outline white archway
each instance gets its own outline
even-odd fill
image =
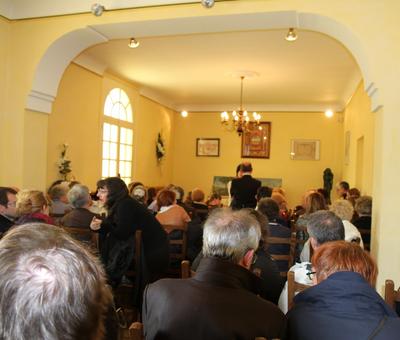
[[[359,39],[344,25],[331,18],[313,13],[303,13],[295,11],[284,11],[280,12],[272,12],[194,17],[138,22],[129,22],[90,26],[86,28],[73,31],[66,34],[53,42],[47,50],[36,69],[32,87],[27,100],[26,109],[47,113],[51,113],[52,107],[62,75],[68,65],[80,52],[93,45],[113,39],[129,38],[131,32],[135,32],[136,37],[160,36],[197,33],[225,32],[243,30],[254,30],[277,29],[292,27],[319,32],[327,35],[341,42],[351,53],[360,67],[364,82],[365,89],[371,99],[371,110],[376,111],[383,105],[380,103],[377,89],[371,78],[370,64],[366,53]]]

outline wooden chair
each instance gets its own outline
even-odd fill
[[[130,339],[133,340],[142,340],[144,339],[143,328],[143,324],[140,322],[134,322],[130,325],[129,330]]]
[[[293,262],[295,238],[295,234],[293,233],[292,233],[291,237],[286,238],[276,237],[268,237],[268,244],[270,245],[274,244],[275,245],[287,245],[289,246],[289,250],[288,254],[275,254],[271,253],[271,257],[276,261],[286,261],[289,269],[292,266]],[[280,274],[283,278],[287,276],[287,271],[281,271]]]
[[[296,260],[300,255],[301,251],[303,248],[309,237],[306,226],[300,226],[296,224],[292,224],[292,230],[295,235],[294,255],[294,260]],[[298,233],[304,233],[305,237],[301,239],[301,238],[297,237]],[[311,248],[310,250],[310,258],[311,256]]]
[[[90,228],[74,227],[66,227],[62,226],[63,229],[76,239],[84,243],[85,243],[89,242],[90,246],[95,250],[99,250],[98,239],[98,233],[93,232]]]
[[[292,309],[293,304],[293,300],[296,293],[300,292],[310,287],[310,286],[296,282],[295,279],[295,274],[292,270],[287,273],[288,291],[288,310]]]
[[[195,271],[191,270],[190,263],[188,260],[185,260],[181,262],[181,278],[183,279],[187,279],[192,277],[195,275]]]
[[[393,281],[391,280],[386,280],[385,283],[385,300],[388,305],[395,310],[396,310],[396,303],[400,303],[400,287],[396,290],[395,291],[395,286]]]
[[[173,275],[179,277],[180,271],[179,264],[180,266],[181,261],[186,260],[187,250],[187,224],[183,225],[162,225],[164,229],[168,234],[169,243],[170,247],[170,264],[169,273]],[[180,231],[180,237],[175,238],[174,231]]]

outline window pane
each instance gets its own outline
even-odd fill
[[[119,113],[120,111],[120,114],[119,119],[125,121],[127,120],[126,110],[124,106],[123,107],[121,103],[120,109]]]
[[[132,147],[130,146],[126,146],[125,150],[126,154],[126,156],[125,160],[131,161],[132,159]]]
[[[123,105],[124,106],[126,107],[129,103],[129,98],[125,91],[121,90],[120,93],[120,100]]]
[[[131,177],[131,162],[125,162],[125,176],[127,176]]]
[[[121,126],[120,133],[120,143],[122,143],[126,144],[127,133],[127,129],[126,129],[122,127]]]
[[[124,144],[120,144],[120,152],[119,159],[121,160],[125,160],[126,158],[126,146]]]
[[[122,180],[127,184],[125,185],[129,185],[129,184],[131,181],[131,177],[123,177]]]
[[[124,161],[120,161],[119,164],[119,172],[122,178],[123,177],[128,177],[126,176],[130,175],[125,172],[125,163]]]
[[[111,90],[109,94],[110,98],[111,98],[113,103],[115,103],[119,101],[120,95],[120,90],[119,88],[115,88]]]
[[[110,161],[109,162],[110,165],[109,170],[109,176],[107,177],[113,177],[117,175],[116,167],[117,165],[116,161],[112,161],[114,160]]]
[[[102,177],[109,177],[109,161],[107,160],[103,160],[102,163]]]
[[[118,142],[118,126],[116,125],[111,125],[111,136],[110,141],[114,142]]]
[[[110,124],[106,123],[104,123],[103,126],[103,140],[107,141],[110,140],[111,131],[111,127]]]
[[[108,142],[103,142],[103,159],[109,159],[110,157],[110,143]]]
[[[133,117],[131,104],[129,104],[126,109],[127,113],[127,121],[129,122],[133,122]]]
[[[119,144],[115,143],[110,143],[110,146],[109,159],[116,160],[117,158],[117,145]]]
[[[121,106],[123,110],[124,109],[122,105],[118,102],[117,104],[116,102],[112,108],[111,116],[114,118],[119,119],[120,119]]]
[[[131,145],[133,144],[133,133],[132,129],[125,129],[126,131],[126,139],[125,143]]]

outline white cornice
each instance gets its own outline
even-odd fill
[[[101,62],[94,58],[90,57],[90,56],[85,54],[81,54],[76,58],[72,61],[76,64],[97,74],[101,76],[103,76],[104,73],[107,67],[107,65]]]
[[[142,96],[146,97],[164,106],[175,111],[178,111],[176,106],[175,106],[171,100],[164,95],[150,88],[146,87],[141,87],[139,90],[139,94]]]

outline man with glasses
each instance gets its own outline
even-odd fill
[[[341,219],[332,212],[322,210],[311,214],[307,227],[311,246],[314,250],[326,242],[344,240],[345,235],[344,232],[344,227]],[[304,262],[300,263],[297,263],[288,270],[294,272],[295,281],[299,283],[312,286],[313,282],[313,275],[316,274],[312,271],[311,262]],[[286,283],[280,296],[278,307],[286,314],[288,310],[288,287]]]
[[[14,220],[16,217],[16,196],[17,192],[13,189],[8,187],[0,187],[0,233],[6,232],[10,227],[14,225]]]
[[[254,217],[246,210],[234,211],[226,208],[214,210],[204,224],[203,245],[203,256],[195,275],[189,279],[164,279],[147,286],[144,294],[143,311],[144,332],[146,339],[168,338],[177,340],[224,339],[251,339],[262,337],[269,339],[284,338],[286,325],[285,318],[282,312],[273,304],[257,296],[260,279],[248,270],[255,259],[255,252],[258,247],[261,235],[260,225]]]

